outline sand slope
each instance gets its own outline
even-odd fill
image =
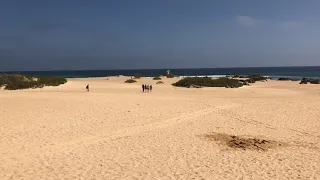
[[[300,85],[296,82],[281,82],[271,81],[237,89],[215,88],[193,89],[175,88],[170,85],[175,79],[164,79],[164,85],[156,85],[156,81],[146,78],[139,80],[137,84],[124,84],[125,77],[110,77],[108,81],[104,78],[72,79],[65,85],[58,87],[47,87],[43,89],[15,91],[0,91],[0,179],[143,179],[320,179],[320,85]],[[270,150],[262,151],[251,149],[244,150],[229,147],[225,144],[206,137],[216,133],[242,137],[264,139],[283,144],[283,146],[272,146]],[[141,93],[141,83],[153,84],[154,93]],[[85,93],[85,86],[90,83],[91,93]]]

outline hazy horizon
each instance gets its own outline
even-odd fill
[[[61,1],[61,0],[46,2],[40,0],[20,1],[5,1],[0,2],[0,71],[40,71],[63,70],[109,70],[142,69],[170,69],[203,68],[265,67],[312,66],[320,66],[320,23],[318,22],[320,1],[312,0],[306,2],[297,0],[269,1],[258,2],[253,0],[228,2],[221,0],[215,1],[205,0],[199,1],[183,0],[171,1],[167,0],[157,1],[140,0],[134,1],[104,1],[100,0],[92,1]]]
[[[131,71],[138,70],[136,71],[143,70],[165,70],[163,71],[170,70],[175,70],[194,69],[248,69],[270,68],[301,68],[316,67],[320,67],[320,66],[315,65],[317,66],[275,66],[251,67],[220,67],[212,68],[208,67],[198,68],[161,68],[143,69],[63,69],[45,70],[24,70],[26,71],[20,70],[14,70],[4,71],[0,71],[0,73],[11,72],[42,72],[40,71],[44,72],[49,71],[47,72],[54,71],[58,71],[56,72],[63,71],[118,71],[116,70],[123,71]]]

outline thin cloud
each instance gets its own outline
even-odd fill
[[[261,24],[261,21],[251,17],[247,16],[236,16],[235,19],[238,24],[242,26],[249,27],[256,27]]]

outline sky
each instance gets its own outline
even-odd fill
[[[150,69],[173,68],[198,68],[288,66],[311,66],[320,65],[320,0],[314,0],[172,0],[53,0],[0,0],[0,71],[88,70],[109,69]]]

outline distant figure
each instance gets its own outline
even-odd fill
[[[147,85],[145,85],[145,91],[148,92],[149,92],[149,86]]]
[[[146,85],[142,84],[142,89],[144,93],[145,90],[145,86]]]
[[[86,87],[87,92],[89,92],[89,83]]]
[[[150,92],[152,92],[152,85],[150,85]]]

